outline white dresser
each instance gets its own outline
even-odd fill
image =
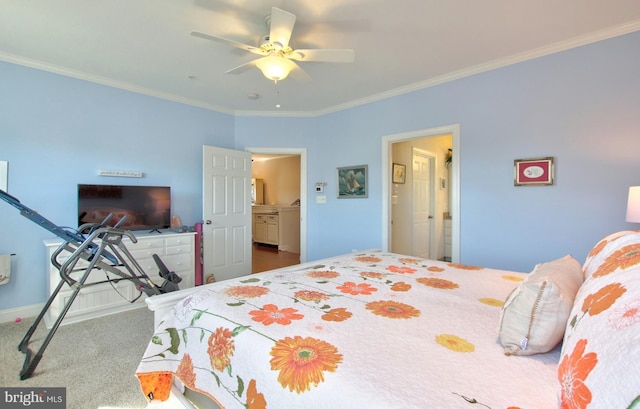
[[[157,254],[169,270],[173,271],[183,278],[179,285],[181,289],[193,287],[195,283],[195,233],[182,233],[164,232],[162,233],[134,233],[138,243],[132,243],[127,237],[123,240],[127,248],[146,274],[158,285],[162,284],[163,280],[159,275],[159,270],[153,259],[153,254]],[[145,294],[136,303],[129,302],[140,294],[131,282],[123,280],[117,283],[104,283],[81,289],[64,319],[62,325],[133,309],[147,307],[143,301]],[[51,256],[61,243],[59,239],[51,239],[44,242],[47,249],[48,294],[52,294],[61,279],[59,273],[51,262]],[[45,316],[46,325],[49,329],[59,315],[73,290],[65,284],[52,304]],[[87,283],[106,280],[105,272],[96,269],[88,276]],[[74,279],[78,279],[84,272],[80,271],[70,274]],[[59,257],[59,261],[64,262],[63,257]],[[110,274],[114,280],[118,277]]]

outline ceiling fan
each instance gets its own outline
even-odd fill
[[[261,37],[260,44],[256,47],[218,36],[192,31],[191,35],[245,50],[255,54],[261,57],[227,71],[225,73],[238,74],[257,66],[267,78],[276,82],[285,79],[293,69],[302,70],[294,61],[305,62],[337,62],[348,63],[354,61],[354,50],[348,49],[293,49],[289,44],[296,19],[295,15],[286,11],[273,7],[270,15],[265,16],[265,21],[269,30],[268,34]]]

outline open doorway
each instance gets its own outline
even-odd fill
[[[296,149],[248,148],[252,155],[252,177],[260,191],[252,205],[252,272],[259,272],[300,263],[306,261],[306,206],[303,193],[306,189],[306,150]]]
[[[448,169],[445,164],[446,155],[452,145],[452,135],[443,135],[393,143],[391,149],[392,160],[394,164],[406,164],[405,183],[395,183],[399,180],[392,181],[391,222],[391,235],[390,240],[392,252],[423,258],[445,260],[444,220],[448,217],[449,208]]]
[[[430,214],[434,218],[420,228],[428,228],[429,238],[422,236],[421,240],[428,240],[429,258],[459,262],[460,254],[459,158],[459,125],[452,125],[442,127],[415,131],[401,134],[385,136],[383,140],[382,154],[383,184],[383,250],[412,255],[415,240],[414,227],[419,225],[420,220],[415,220],[415,215],[424,216],[424,214],[414,212],[413,209],[425,210],[427,219]],[[414,148],[427,152],[426,157],[431,158],[420,161],[430,167],[430,174],[423,174],[422,179],[429,178],[428,190],[431,194],[422,195],[429,203],[424,204],[427,210],[416,207],[413,199],[420,196],[414,194],[415,185],[412,176],[414,168]],[[406,184],[393,183],[392,176],[393,162],[406,165]],[[408,227],[404,229],[398,227],[394,218],[394,208],[405,206],[405,211],[395,212],[395,216],[404,215],[406,220],[402,221]],[[417,183],[425,189],[425,183]]]

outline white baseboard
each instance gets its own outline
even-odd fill
[[[34,317],[38,315],[41,311],[44,306],[44,303],[38,304],[14,308],[10,309],[0,310],[0,323],[14,322],[18,318],[25,318]]]

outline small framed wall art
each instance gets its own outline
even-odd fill
[[[554,157],[542,157],[544,158],[520,159],[514,160],[514,185],[517,186],[544,185],[554,185]]]
[[[397,184],[404,184],[406,181],[406,166],[402,164],[394,163],[393,162],[392,171],[392,183]]]
[[[439,178],[440,184],[440,189],[442,190],[446,190],[447,188],[447,179],[442,177]]]
[[[337,168],[337,179],[338,191],[337,198],[368,198],[368,165],[359,165],[355,166],[341,167]]]

